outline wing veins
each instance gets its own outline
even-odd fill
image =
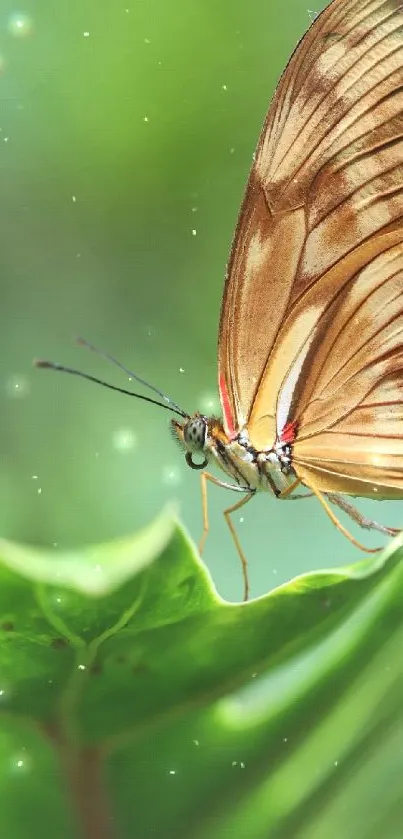
[[[349,356],[348,360],[338,368],[337,372],[326,382],[326,389],[330,386],[335,377],[341,373],[346,366],[350,364],[365,347],[368,341],[365,341],[363,345],[362,343],[351,356]],[[400,312],[381,326],[379,328],[375,333],[371,334],[370,340],[372,341],[378,335],[388,326],[391,326],[396,319],[402,316],[402,310]],[[321,369],[320,374],[326,365],[327,360],[338,339],[344,330],[344,323],[343,325],[335,337],[334,341],[330,347]],[[362,304],[355,310],[355,311],[345,322],[346,325],[351,322],[354,316]],[[401,294],[397,293],[394,297],[390,298],[387,302],[388,304],[392,302]],[[403,325],[396,331],[395,336],[403,331]],[[372,292],[374,293],[379,290],[380,285]],[[316,400],[321,401],[320,393]],[[341,388],[337,388],[334,393],[337,394],[337,391]],[[370,298],[366,297],[365,302]],[[368,369],[366,366],[361,369]],[[350,381],[351,377],[345,381]],[[373,362],[368,366],[372,366]],[[344,384],[339,386],[344,387]],[[391,335],[388,340],[392,337]],[[383,342],[379,345],[381,346]]]
[[[365,188],[379,179],[402,168],[403,163],[397,163],[377,173],[370,178],[361,182],[358,186],[345,193],[342,199],[332,206],[329,211],[320,216],[315,224],[309,227],[310,234],[321,226],[334,213],[345,204],[349,202]],[[399,195],[403,191],[403,187],[397,187],[383,192],[366,196],[358,206],[364,207],[365,206],[369,207],[379,202],[387,201],[389,196]],[[382,230],[391,222],[390,218],[384,225],[376,230],[377,235],[381,234]],[[321,170],[317,170],[319,175]]]
[[[368,390],[357,404],[353,405],[324,428],[311,432],[303,433],[303,425],[301,428],[301,432],[298,439],[303,440],[310,439],[323,433],[323,431],[329,432],[336,427],[339,422],[349,417],[358,407],[366,407],[362,405],[363,399],[368,397],[374,389],[378,387],[380,383],[391,375],[391,371],[388,371],[375,383],[370,386]],[[386,353],[376,360],[378,363],[393,356],[392,350],[390,353]],[[312,404],[319,404],[327,400],[317,397],[309,403]],[[361,368],[361,371],[369,369],[373,365],[373,361]],[[402,371],[402,381],[403,379],[403,363],[402,366],[398,367],[394,372]],[[322,416],[316,417],[316,421],[320,420]],[[353,376],[344,383],[345,385]],[[394,403],[386,403],[390,404]]]
[[[337,86],[347,74],[352,72],[357,65],[364,60],[365,56],[373,49],[391,36],[389,32],[381,36],[375,44],[371,44],[365,52],[359,55],[344,74],[335,80],[334,84],[327,89],[306,117],[300,128],[298,135],[300,137],[308,126],[319,109],[326,103],[326,99],[330,98]],[[373,71],[397,52],[402,49],[402,45],[398,44],[394,49],[374,62],[370,67],[364,67],[358,78],[354,78],[342,94],[344,95],[356,86],[368,73]],[[346,118],[349,112],[360,103],[363,98],[368,95],[369,91],[367,89],[359,98],[352,102],[343,115],[332,126],[330,130],[334,130],[341,120]],[[322,136],[305,159],[297,170],[293,170],[295,177],[300,171],[310,160],[323,141],[323,136]],[[282,167],[287,156],[292,152],[292,148],[288,146],[283,155],[279,160],[272,174],[276,174],[280,167]],[[378,87],[384,84],[393,75],[397,72],[396,68],[386,75],[375,87],[371,89],[371,93]],[[371,112],[373,107],[356,118],[353,122],[349,124],[349,128],[356,123],[357,119],[360,120]],[[383,19],[382,23],[395,14],[395,10],[391,10],[393,11]],[[375,104],[382,103],[383,98],[390,99],[390,93],[385,97],[381,97]],[[292,108],[297,100],[297,96],[289,110],[288,116],[291,120],[291,114]],[[372,30],[363,34],[363,40],[371,34]],[[310,74],[307,74],[304,84],[309,80]],[[344,39],[350,34],[351,30],[340,39]],[[332,69],[337,62],[337,58],[335,58],[334,64],[328,69]],[[311,129],[311,134],[315,132],[316,125]],[[310,134],[306,139],[309,139]],[[329,112],[330,108],[326,110]]]

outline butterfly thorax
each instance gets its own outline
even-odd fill
[[[187,464],[195,469],[203,469],[209,464],[215,463],[231,480],[236,486],[250,492],[262,490],[268,491],[277,496],[295,482],[295,473],[292,467],[292,448],[290,443],[276,441],[268,451],[258,451],[251,445],[246,426],[230,439],[220,419],[197,413],[183,423],[173,420],[172,425],[175,436],[184,447]],[[199,460],[196,455],[201,455],[203,459]]]

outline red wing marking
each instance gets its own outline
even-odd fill
[[[219,378],[219,388],[221,404],[223,412],[224,426],[227,434],[230,439],[236,435],[228,391],[225,379],[222,373]]]
[[[297,422],[293,421],[295,422],[290,422],[285,425],[281,434],[279,441],[282,444],[292,444],[295,439],[297,431]]]

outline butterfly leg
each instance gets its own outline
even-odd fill
[[[361,527],[368,530],[375,530],[387,535],[394,536],[401,532],[401,529],[389,527],[380,524],[375,521],[364,516],[351,504],[346,501],[342,496],[334,493],[326,493],[328,500],[341,509]]]
[[[301,482],[300,479],[296,479],[291,485],[287,487],[278,494],[276,498],[283,500],[303,500],[301,499],[312,497],[313,493],[312,492],[304,493],[299,493],[295,495],[291,494],[298,486]]]
[[[242,566],[242,570],[244,585],[244,601],[248,600],[249,594],[249,582],[247,570],[247,561],[231,518],[231,514],[245,505],[253,496],[254,492],[247,489],[232,485],[225,482],[221,481],[214,476],[207,472],[201,472],[201,485],[202,499],[203,521],[203,533],[199,545],[199,552],[202,553],[209,530],[208,508],[207,481],[210,481],[218,486],[239,491],[245,493],[239,501],[224,510],[223,513],[236,547]]]
[[[223,513],[232,536],[242,565],[242,570],[244,585],[244,601],[247,601],[249,597],[249,591],[248,564],[237,534],[235,527],[231,518],[231,514],[235,512],[248,503],[253,496],[254,493],[250,492],[244,496],[235,504],[224,510]]]
[[[377,553],[381,548],[369,548],[365,546],[353,537],[353,536],[342,524],[333,512],[324,496],[324,494],[317,489],[313,483],[306,483],[306,486],[311,490],[321,503],[325,511],[333,523],[338,529],[350,542],[363,551],[367,553]]]
[[[283,499],[291,498],[290,497],[292,492],[298,487],[300,483],[300,479],[296,478],[290,485],[283,490],[282,490],[278,496],[278,498]]]

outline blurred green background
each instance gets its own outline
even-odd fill
[[[19,6],[0,0],[1,119],[0,124],[1,393],[2,405],[0,492],[1,535],[60,548],[109,539],[143,526],[172,498],[196,541],[201,533],[200,483],[169,434],[166,412],[69,377],[33,370],[32,357],[43,357],[73,365],[125,387],[125,376],[71,342],[72,335],[81,333],[164,390],[187,410],[217,411],[216,374],[216,336],[226,260],[255,144],[274,86],[294,46],[313,18],[304,0],[234,0],[218,3],[214,0],[70,0],[68,4],[39,0]],[[250,566],[252,594],[259,594],[300,572],[360,559],[360,555],[330,524],[315,499],[289,504],[262,495],[235,517]],[[220,511],[235,500],[232,494],[214,487],[210,491],[211,531],[204,556],[221,595],[235,599],[243,594],[239,563]],[[361,508],[388,524],[400,524],[400,505],[361,504]]]

